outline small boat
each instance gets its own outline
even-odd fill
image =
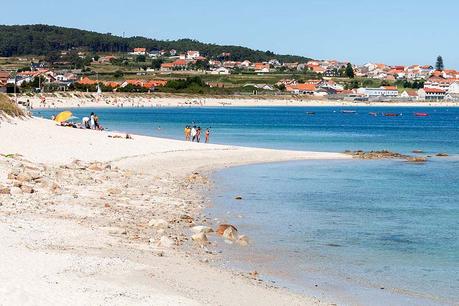
[[[430,115],[427,113],[421,112],[417,112],[416,111],[415,116],[420,117],[426,117]]]
[[[396,117],[401,115],[402,114],[394,113],[384,113],[384,116],[389,117]]]
[[[314,115],[317,113],[315,112],[306,112],[307,115]]]
[[[369,112],[369,115],[373,116],[377,116],[378,115],[377,112]]]
[[[354,114],[357,112],[354,110],[341,110],[341,113],[348,114]]]

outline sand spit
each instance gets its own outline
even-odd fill
[[[133,135],[133,139],[109,138],[113,133],[99,132],[59,127],[47,120],[29,119],[2,123],[0,127],[0,218],[0,259],[0,293],[3,305],[55,305],[67,302],[73,305],[321,305],[326,303],[316,298],[297,295],[264,282],[262,275],[223,270],[210,265],[219,255],[212,243],[202,239],[204,235],[217,235],[209,230],[214,225],[201,213],[207,202],[200,191],[208,185],[205,171],[238,164],[297,159],[334,159],[351,158],[342,154],[280,151],[188,143]]]

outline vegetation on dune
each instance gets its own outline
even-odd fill
[[[48,55],[52,52],[63,51],[74,49],[83,49],[92,52],[128,52],[137,47],[144,47],[150,50],[170,50],[174,49],[178,52],[184,52],[188,50],[199,50],[205,56],[217,58],[222,56],[223,53],[231,53],[223,59],[236,61],[249,60],[253,62],[260,61],[267,61],[274,58],[287,62],[308,61],[306,57],[290,55],[277,55],[270,51],[261,51],[239,46],[224,46],[196,41],[190,39],[170,40],[159,40],[142,37],[135,37],[125,38],[108,33],[104,34],[88,31],[76,29],[45,25],[18,25],[12,26],[0,25],[0,56],[39,55]]]
[[[6,115],[14,117],[24,116],[25,115],[23,111],[16,105],[10,100],[8,96],[4,94],[0,94],[0,115],[6,114]]]

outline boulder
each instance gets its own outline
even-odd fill
[[[428,159],[425,157],[410,157],[406,159],[408,161],[406,162],[415,163],[422,163],[427,162]]]
[[[35,190],[30,186],[26,185],[22,185],[20,188],[24,194],[25,193],[30,194],[35,192]]]
[[[107,192],[111,195],[117,195],[122,193],[122,191],[118,188],[111,188],[107,189]]]
[[[0,194],[4,194],[8,195],[11,194],[10,188],[4,186],[0,186]]]
[[[32,176],[30,174],[26,173],[23,172],[23,173],[18,174],[15,179],[20,182],[28,182],[32,181]]]
[[[225,230],[230,227],[234,229],[236,231],[237,231],[236,227],[232,226],[234,225],[226,224],[222,224],[218,225],[218,226],[216,230],[217,235],[218,235],[222,236]]]
[[[95,171],[102,171],[103,169],[99,164],[95,163],[91,164],[87,167],[88,170]]]
[[[191,236],[192,240],[196,242],[201,245],[207,244],[208,243],[208,239],[205,233],[201,232]]]
[[[10,190],[10,194],[14,195],[18,195],[23,193],[24,192],[20,189],[22,188],[16,187],[11,187]]]
[[[224,238],[231,241],[236,241],[238,238],[238,233],[236,229],[234,227],[230,226],[231,227],[227,227],[223,233],[223,238]]]
[[[413,150],[412,153],[418,154],[423,153],[425,153],[421,150]]]
[[[207,226],[195,226],[190,229],[193,231],[193,232],[198,234],[199,233],[209,233],[213,232],[212,228]]]
[[[236,195],[235,200],[242,200],[242,196],[237,196]]]
[[[158,247],[162,247],[169,248],[175,246],[176,246],[176,242],[170,238],[166,236],[162,236],[159,241],[157,245]]]
[[[148,224],[151,228],[152,227],[159,229],[164,229],[168,227],[168,222],[162,219],[151,219]]]
[[[236,241],[236,243],[242,246],[246,246],[249,245],[249,238],[245,235],[241,235],[241,237],[240,235]]]

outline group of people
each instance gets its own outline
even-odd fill
[[[89,117],[83,117],[82,120],[82,126],[87,129],[99,130],[103,130],[103,128],[99,123],[99,117],[93,112],[92,111]]]
[[[188,141],[197,142],[201,142],[201,138],[202,132],[201,127],[195,125],[191,126],[187,125],[184,130],[185,140]],[[209,142],[210,133],[210,129],[208,127],[205,132],[205,143]]]

